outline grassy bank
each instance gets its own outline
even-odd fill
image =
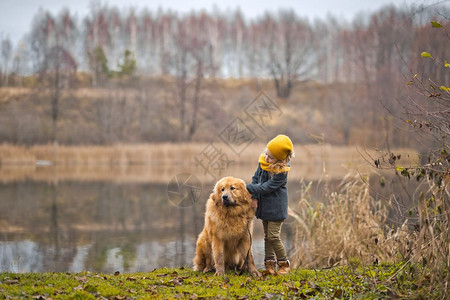
[[[153,270],[149,273],[115,274],[101,274],[86,272],[74,274],[66,273],[27,273],[23,274],[7,273],[0,273],[0,292],[5,298],[64,299],[70,298],[83,299],[107,298],[112,299],[144,298],[151,299],[172,299],[176,298],[187,299],[207,298],[212,299],[281,299],[304,298],[409,298],[422,297],[442,298],[446,295],[433,294],[427,286],[420,286],[413,281],[414,266],[410,265],[399,265],[363,266],[352,265],[328,269],[297,269],[287,276],[267,276],[259,278],[253,278],[246,275],[238,276],[231,272],[224,276],[215,276],[211,274],[202,274],[187,268]]]

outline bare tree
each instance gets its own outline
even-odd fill
[[[29,54],[25,44],[24,42],[20,41],[18,46],[16,50],[15,51],[13,59],[12,71],[17,79],[16,85],[21,86],[22,86],[22,80],[23,74],[27,71],[28,59]]]
[[[229,75],[235,77],[242,78],[244,73],[244,57],[246,43],[245,43],[247,35],[247,30],[246,26],[242,12],[238,8],[233,15],[231,21],[230,19],[228,44],[229,49],[227,54],[228,58],[228,69]]]
[[[65,68],[62,73],[62,84],[65,89],[71,88],[73,84],[74,75],[72,71],[76,71],[78,64],[76,60],[75,50],[77,49],[77,45],[78,31],[76,26],[74,17],[70,14],[68,10],[63,10],[58,19],[58,27],[60,43],[60,47],[65,54],[63,56],[64,62],[63,60],[62,64]]]
[[[222,69],[223,59],[225,50],[225,46],[223,42],[226,36],[226,21],[224,17],[218,14],[212,17],[204,16],[209,18],[206,25],[207,31],[207,39],[209,43],[209,60],[211,76],[214,77],[219,74],[219,76]]]
[[[52,124],[51,141],[56,143],[57,128],[57,124],[59,112],[59,103],[61,95],[62,85],[62,79],[65,77],[69,81],[75,75],[78,65],[71,53],[69,49],[63,46],[70,47],[71,43],[72,31],[74,27],[72,19],[68,13],[62,13],[59,23],[50,13],[46,12],[39,16],[35,20],[34,33],[31,39],[31,47],[33,56],[35,59],[35,67],[40,75],[41,87],[49,89],[51,96],[51,112]]]
[[[149,75],[156,73],[156,36],[157,30],[156,23],[149,11],[145,11],[142,18],[141,23],[142,30],[139,31],[139,37],[138,41],[142,59],[142,61],[145,65],[139,69]]]
[[[178,23],[178,29],[176,37],[176,44],[175,67],[177,92],[179,100],[180,124],[181,139],[191,140],[197,129],[199,104],[200,104],[200,96],[201,86],[208,60],[208,50],[210,50],[209,44],[207,40],[199,34],[205,25],[206,19],[191,14]],[[186,115],[190,112],[189,116]]]
[[[394,206],[403,223],[402,234],[406,234],[410,250],[404,261],[411,262],[417,265],[422,265],[426,272],[415,271],[417,285],[424,284],[429,287],[428,293],[447,295],[450,263],[450,239],[450,139],[450,89],[447,82],[439,82],[441,72],[435,72],[430,76],[423,77],[410,69],[409,82],[403,88],[412,90],[407,96],[398,100],[402,107],[402,111],[398,114],[392,114],[409,126],[419,143],[418,148],[422,150],[422,160],[415,165],[404,165],[400,155],[394,153],[389,149],[373,160],[375,166],[379,168],[386,168],[394,171],[405,190],[407,206],[403,204],[397,195],[392,195]],[[419,55],[424,64],[430,64],[435,65],[433,69],[448,68],[447,57],[441,57],[441,44],[436,49],[430,47],[428,52],[423,52]],[[447,46],[450,41],[450,23],[447,18],[441,23],[434,20],[427,27],[440,34],[440,38]],[[414,192],[408,192],[401,177],[411,179],[410,184],[415,188]]]
[[[313,61],[312,56],[312,31],[307,21],[300,20],[293,10],[289,11],[280,11],[277,20],[267,19],[267,32],[270,43],[268,48],[269,58],[269,69],[275,84],[277,91],[277,96],[281,98],[288,98],[294,83],[299,78],[308,74],[309,69]]]
[[[103,85],[107,77],[107,73],[108,67],[107,62],[108,62],[106,54],[108,51],[110,44],[111,38],[109,30],[109,26],[105,12],[109,10],[94,6],[92,8],[92,16],[88,17],[84,20],[86,53],[88,58],[89,66],[92,72],[92,83],[94,87],[101,85]]]
[[[12,53],[12,44],[9,38],[7,37],[1,39],[1,54],[0,71],[0,75],[1,79],[0,86],[7,86],[8,84],[9,72],[9,64],[11,59]]]
[[[176,25],[176,20],[175,16],[169,13],[163,15],[161,11],[158,17],[158,29],[157,33],[158,43],[158,51],[159,73],[164,76],[169,75],[172,63],[171,59],[173,47],[172,43],[175,38],[174,35],[174,28]]]
[[[139,30],[137,17],[136,16],[134,10],[131,10],[126,20],[126,30],[129,41],[127,49],[129,49],[135,56],[136,54],[137,44],[138,30]]]
[[[259,79],[265,75],[267,62],[268,61],[267,54],[263,49],[267,49],[265,32],[264,29],[264,25],[260,22],[252,22],[249,26],[249,37],[247,43],[247,48],[248,48],[246,61],[248,66],[249,74],[252,77],[258,78],[259,87],[261,87],[261,83]]]

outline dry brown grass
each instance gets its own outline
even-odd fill
[[[28,147],[9,144],[0,144],[0,165],[33,164],[38,160],[47,160],[60,165],[71,165],[75,164],[92,165],[118,165],[141,164],[170,164],[189,163],[191,159],[200,153],[207,147],[208,143],[157,143],[153,144],[118,144],[107,146],[88,145],[84,146],[46,145],[36,145]],[[320,164],[330,162],[337,164],[357,164],[365,162],[357,148],[350,146],[314,145],[299,145],[295,147],[296,157],[290,162],[295,165],[314,162]],[[241,164],[255,164],[265,147],[265,143],[253,143],[240,154],[234,154],[225,144],[213,143],[217,147],[224,151],[231,161]],[[415,151],[408,149],[398,149],[397,153],[411,153],[410,160],[405,163],[414,163],[417,157]]]
[[[193,156],[200,152],[206,146],[203,144],[167,144],[120,144],[109,146],[75,146],[53,145],[37,145],[29,147],[6,144],[0,145],[0,161],[1,165],[6,165],[25,164],[32,165],[39,161],[50,161],[56,165],[121,165],[146,164],[179,164],[184,162],[188,162],[185,158]]]
[[[2,96],[0,98],[0,104],[2,103],[6,103],[10,101],[19,100],[23,97],[29,95],[30,92],[28,88],[4,87],[0,88]]]
[[[443,291],[447,291],[447,296],[450,288],[449,284],[450,280],[450,184],[448,181],[444,187],[438,186],[433,181],[428,181],[429,190],[423,192],[418,196],[417,209],[417,215],[418,219],[407,219],[407,222],[414,224],[417,230],[408,237],[413,243],[408,258],[412,263],[424,266],[423,270],[414,270],[416,276],[421,284],[430,286],[430,293],[435,288]]]
[[[346,264],[355,258],[362,262],[373,262],[376,258],[385,260],[390,258],[385,249],[381,248],[376,241],[383,240],[384,225],[386,210],[381,206],[373,207],[372,199],[369,192],[369,187],[362,179],[360,174],[346,176],[336,191],[332,192],[325,189],[322,201],[313,201],[318,204],[313,207],[309,198],[309,192],[311,184],[303,186],[299,207],[296,211],[290,209],[290,214],[298,223],[295,241],[295,253],[292,259],[296,265],[307,267],[325,267]]]
[[[312,199],[310,194],[311,184],[303,186],[298,210],[290,210],[290,214],[295,220],[294,253],[292,257],[293,264],[300,267],[330,267],[340,265],[358,266],[383,262],[400,263],[400,268],[391,276],[400,280],[405,274],[414,278],[415,284],[426,287],[430,294],[436,293],[440,294],[448,292],[450,275],[450,183],[445,186],[437,186],[432,180],[422,183],[429,188],[416,192],[411,200],[412,207],[408,215],[398,212],[403,219],[401,227],[387,222],[388,206],[374,201],[369,192],[370,187],[366,178],[357,174],[346,176],[335,193],[325,189],[322,199]],[[396,197],[393,191],[392,200]],[[311,203],[318,203],[314,207]]]
[[[33,180],[88,180],[154,182],[166,182],[175,175],[182,172],[194,173],[203,181],[212,180],[198,164],[195,159],[209,144],[203,143],[183,143],[177,144],[161,143],[159,144],[120,144],[109,146],[74,146],[52,145],[37,145],[29,147],[6,144],[0,144],[0,181],[7,182],[29,178]],[[355,147],[350,147],[323,145],[297,145],[296,150],[296,156],[292,161],[292,167],[288,179],[292,181],[307,180],[320,180],[323,176],[323,170],[327,169],[328,179],[339,179],[345,176],[351,169],[367,170],[368,166]],[[265,144],[261,143],[253,143],[239,155],[233,153],[231,149],[224,144],[214,143],[216,147],[224,151],[230,163],[221,176],[230,175],[247,179],[251,177],[257,165],[259,154],[264,150]]]

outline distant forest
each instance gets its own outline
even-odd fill
[[[438,61],[450,60],[450,48],[443,32],[431,27],[431,21],[437,21],[450,33],[450,7],[445,5],[396,7],[386,6],[370,14],[361,13],[349,23],[331,15],[324,20],[309,21],[290,10],[268,12],[255,19],[247,20],[239,10],[228,13],[199,11],[183,15],[173,11],[123,10],[94,2],[89,15],[79,20],[67,9],[55,16],[42,9],[35,15],[30,31],[17,45],[13,45],[7,36],[1,36],[0,86],[36,88],[40,91],[25,95],[27,100],[21,104],[11,100],[16,96],[0,95],[0,140],[15,143],[41,143],[51,140],[69,144],[209,140],[208,126],[222,127],[219,116],[228,121],[234,114],[231,108],[242,104],[242,99],[251,100],[262,87],[289,111],[298,111],[284,131],[293,130],[327,134],[331,143],[344,144],[355,142],[367,144],[361,130],[380,131],[394,125],[386,121],[386,107],[392,114],[401,110],[396,100],[407,96],[406,84],[415,73],[422,79],[444,84],[450,82],[449,71],[421,55],[422,51],[430,52]],[[65,112],[82,107],[88,112],[73,116],[79,121],[81,133],[69,133],[73,125]],[[255,83],[248,89],[216,82],[224,79]],[[79,88],[90,88],[102,90],[100,94],[91,91],[80,96]],[[409,144],[402,138],[395,141],[401,145]],[[275,124],[273,130],[282,130],[282,124]],[[311,90],[311,82],[317,83],[316,90]],[[298,118],[309,122],[301,125]],[[306,137],[299,137],[298,141],[307,141]],[[309,90],[301,89],[305,83]]]
[[[119,71],[130,55],[136,63],[136,73],[154,76],[163,75],[182,76],[184,72],[191,73],[200,67],[204,76],[241,78],[248,77],[280,78],[280,84],[288,85],[290,81],[300,79],[316,80],[322,82],[352,82],[359,81],[370,82],[382,76],[388,82],[390,76],[409,68],[425,72],[427,76],[434,75],[434,70],[423,70],[419,68],[419,52],[432,49],[436,57],[448,55],[448,46],[427,25],[431,20],[448,21],[450,10],[449,6],[411,7],[398,8],[394,6],[387,6],[369,15],[361,13],[349,24],[331,15],[325,20],[308,21],[291,10],[268,12],[256,19],[247,20],[239,10],[227,13],[201,11],[183,15],[171,11],[123,10],[93,2],[90,15],[79,21],[68,10],[63,10],[57,16],[41,9],[35,16],[30,31],[18,45],[12,45],[8,37],[3,37],[1,44],[1,58],[2,86],[8,85],[8,74],[40,74],[59,68],[69,74],[76,71],[89,71],[92,76],[92,85],[98,85],[102,74],[105,70]],[[443,82],[449,78],[435,78]]]

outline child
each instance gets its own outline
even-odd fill
[[[288,274],[290,271],[290,264],[283,244],[280,237],[281,228],[284,221],[288,216],[288,197],[286,184],[288,172],[290,169],[289,161],[293,156],[293,144],[289,137],[285,135],[278,135],[268,143],[266,148],[259,158],[259,164],[255,173],[252,178],[252,183],[245,186],[252,196],[253,205],[256,209],[256,214],[257,218],[262,219],[264,228],[265,268],[269,274],[275,274],[275,261],[278,265],[278,274]]]

